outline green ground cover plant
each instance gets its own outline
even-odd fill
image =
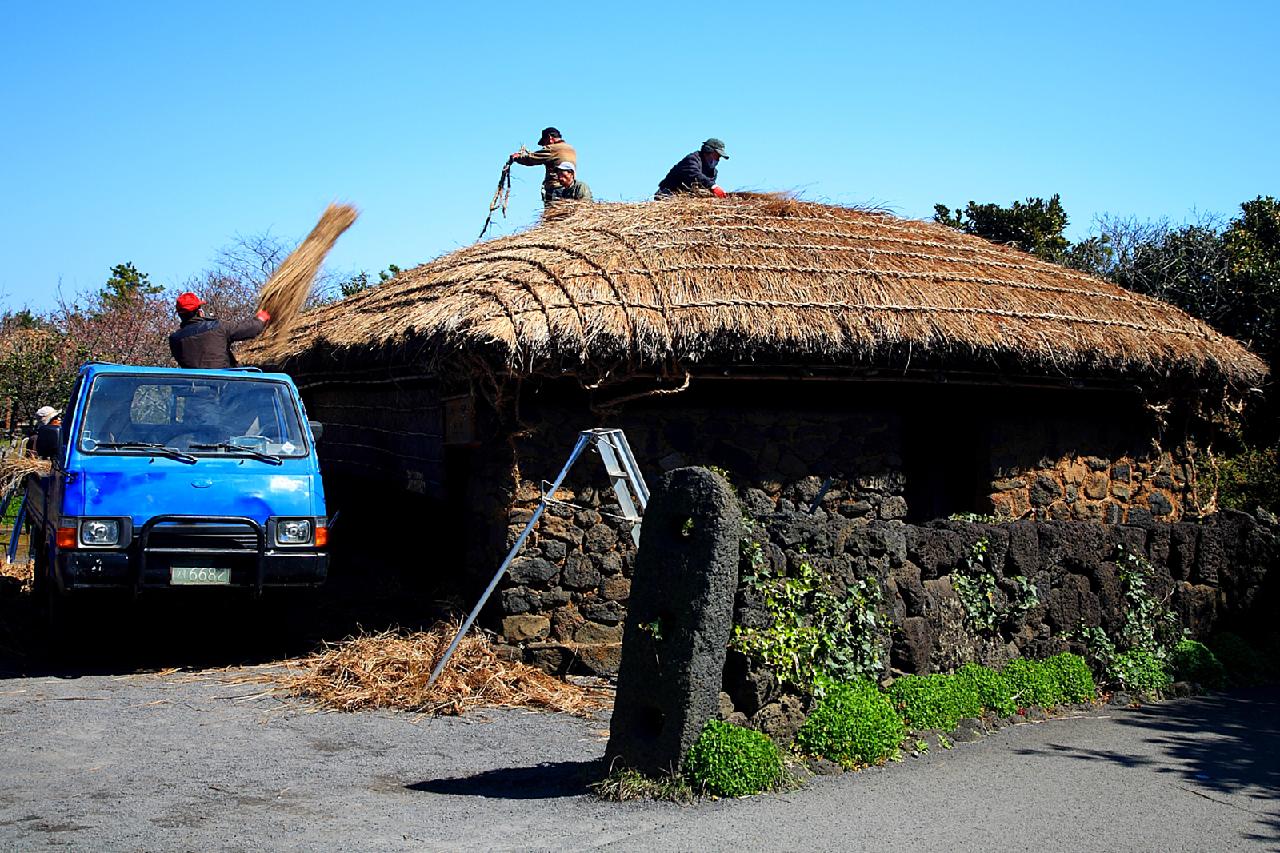
[[[867,678],[849,682],[824,682],[820,687],[823,694],[796,736],[796,744],[808,754],[820,756],[846,767],[876,764],[896,756],[906,733],[903,722],[885,695]]]
[[[1064,651],[1043,661],[1042,666],[1054,678],[1063,701],[1074,703],[1080,703],[1092,700],[1096,695],[1096,685],[1087,663],[1082,657]]]
[[[956,672],[956,678],[968,682],[976,692],[982,707],[989,709],[999,716],[1009,716],[1017,712],[1017,704],[1014,698],[1014,691],[1008,679],[1000,672],[976,663],[967,663]]]
[[[1043,662],[1020,658],[1012,661],[1003,668],[1002,673],[1008,681],[1013,690],[1015,700],[1021,709],[1032,706],[1049,707],[1059,704],[1063,701],[1063,693],[1055,673],[1044,666]]]
[[[787,776],[781,753],[776,745],[763,733],[714,719],[709,721],[686,757],[685,773],[693,787],[712,795],[724,797],[748,796],[781,786],[786,782]]]
[[[1146,649],[1134,648],[1116,655],[1113,664],[1113,671],[1117,682],[1125,689],[1148,693],[1155,693],[1163,690],[1169,686],[1172,680],[1166,667],[1166,662]]]
[[[1224,667],[1230,684],[1241,686],[1253,686],[1265,683],[1274,679],[1275,671],[1270,662],[1252,645],[1237,633],[1221,632],[1208,640],[1207,645]]]
[[[1170,665],[1174,679],[1181,681],[1191,681],[1208,690],[1218,690],[1226,685],[1226,669],[1214,653],[1204,644],[1192,639],[1184,639],[1177,644],[1170,657]]]
[[[895,680],[888,690],[889,699],[909,728],[953,730],[961,718],[980,716],[983,708],[979,692],[972,681],[947,674],[905,675]]]

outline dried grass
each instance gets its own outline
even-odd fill
[[[299,316],[311,292],[315,278],[327,255],[341,234],[355,222],[359,212],[353,206],[342,204],[331,204],[323,213],[318,223],[301,243],[281,264],[263,287],[259,295],[259,309],[267,311],[271,315],[272,323],[269,328],[276,335],[283,333]]]
[[[26,591],[32,588],[34,576],[34,567],[32,563],[28,562],[16,564],[8,562],[4,555],[0,553],[0,577],[14,578],[17,582],[21,591]]]
[[[606,705],[605,693],[566,682],[528,665],[500,658],[484,635],[475,632],[465,637],[436,683],[428,690],[427,682],[440,657],[455,635],[459,624],[439,623],[427,632],[404,633],[392,631],[349,638],[307,658],[291,662],[297,669],[276,677],[288,693],[316,701],[325,708],[344,711],[384,708],[440,715],[456,715],[479,707],[530,708],[587,716]]]
[[[46,476],[50,473],[51,465],[50,460],[24,455],[15,454],[0,458],[0,495],[6,494],[11,490],[21,485],[28,475]]]
[[[257,349],[254,359],[277,365],[312,355],[361,357],[361,353],[408,344],[425,355],[475,354],[516,374],[602,366],[619,378],[655,367],[758,362],[777,364],[909,364],[927,355],[948,363],[1016,364],[1049,375],[1118,376],[1254,385],[1265,375],[1265,364],[1240,345],[1171,305],[931,222],[900,219],[886,213],[809,203],[776,194],[738,194],[725,199],[678,197],[656,202],[570,205],[523,233],[477,244],[398,275],[394,281],[310,312],[307,323]]]

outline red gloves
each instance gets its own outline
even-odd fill
[[[258,319],[264,323],[269,323],[271,319],[270,315],[267,311],[263,310],[259,310],[256,315],[257,319]]]
[[[727,194],[720,186],[716,185],[711,188],[712,194],[718,198],[725,198]]]

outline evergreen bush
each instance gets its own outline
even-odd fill
[[[1195,682],[1207,690],[1219,690],[1226,684],[1226,670],[1212,650],[1196,640],[1184,639],[1177,644],[1171,655],[1170,665],[1175,680]]]
[[[714,795],[726,797],[740,797],[758,793],[776,787],[784,781],[786,772],[780,750],[765,734],[714,719],[708,722],[686,757],[685,771],[692,784]]]
[[[888,699],[870,680],[862,679],[851,682],[822,684],[823,695],[796,736],[796,743],[807,753],[823,757],[847,767],[881,762],[895,755],[905,735],[903,723]]]

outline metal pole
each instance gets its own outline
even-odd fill
[[[579,434],[577,442],[568,460],[547,493],[543,497],[518,539],[514,544],[481,597],[460,628],[452,642],[433,671],[428,681],[427,690],[431,687],[439,677],[450,658],[471,626],[539,519],[547,505],[547,501],[552,498],[570,469],[587,445],[594,437],[591,431],[584,431]]]

